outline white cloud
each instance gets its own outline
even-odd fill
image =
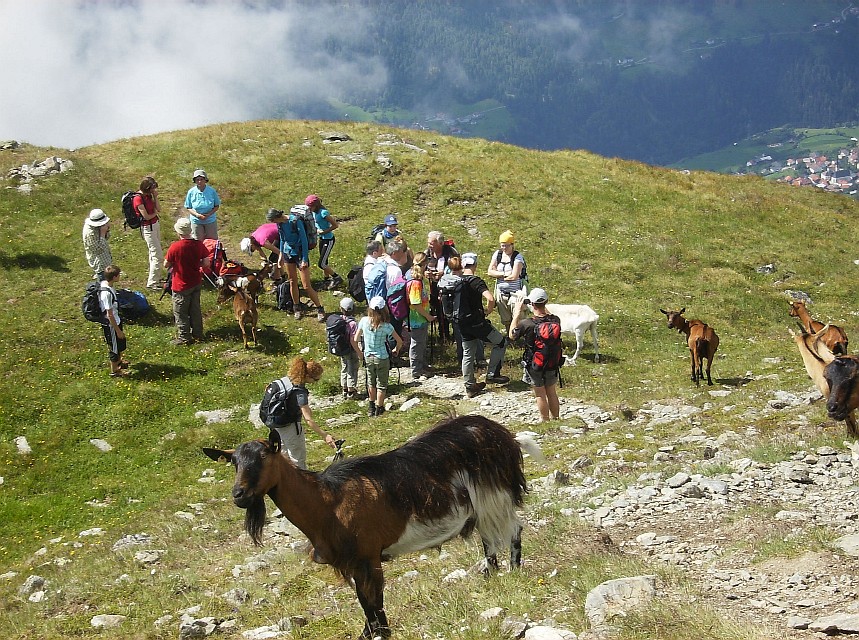
[[[73,2],[69,0],[4,0],[0,5],[0,21],[4,30],[0,51],[0,138],[65,147],[75,147],[127,137],[221,122],[252,119],[270,114],[272,105],[309,99],[339,98],[355,91],[381,91],[388,78],[381,60],[358,52],[369,31],[367,17],[358,9],[297,7],[290,4],[139,0],[135,2]],[[331,55],[319,44],[330,37],[341,44],[338,55]]]

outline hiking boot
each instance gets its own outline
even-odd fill
[[[325,312],[323,306],[322,308],[321,306],[316,308],[317,314],[317,321],[320,322],[325,322],[326,318]]]
[[[480,382],[474,383],[466,384],[466,393],[468,398],[472,398],[480,394],[484,390],[486,386],[486,382]]]
[[[336,274],[331,281],[329,286],[329,290],[335,289],[343,284],[344,280],[340,275]]]
[[[299,320],[302,318],[302,312],[300,309],[296,309],[294,312],[294,319]]]
[[[384,406],[377,406],[375,412],[375,416],[380,416],[384,414],[386,410]]]
[[[370,402],[368,408],[368,415],[373,418],[376,414],[376,406],[374,402]]]
[[[505,384],[509,383],[510,379],[509,377],[502,375],[495,375],[491,376],[486,376],[486,383],[499,384]]]
[[[331,288],[332,280],[331,278],[327,277],[323,279],[324,280],[320,283],[320,287],[319,290],[328,290]]]

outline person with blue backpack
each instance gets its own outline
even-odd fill
[[[386,245],[386,253],[380,255],[370,268],[365,279],[365,294],[368,301],[377,296],[386,301],[389,313],[389,320],[398,336],[405,341],[403,336],[409,311],[409,305],[406,290],[406,281],[401,266],[401,261],[406,257],[407,253],[404,243],[394,239]]]
[[[343,278],[328,264],[336,239],[333,231],[339,228],[339,223],[330,213],[324,205],[318,195],[312,194],[306,197],[305,204],[313,215],[319,238],[319,259],[317,265],[325,275],[323,289],[335,289],[343,283]]]
[[[301,319],[302,315],[297,278],[300,274],[302,285],[307,295],[315,306],[318,322],[325,322],[325,312],[317,293],[312,286],[310,275],[308,241],[303,222],[292,212],[287,218],[282,210],[270,209],[266,218],[278,225],[280,248],[280,256],[278,260],[278,265],[281,270],[285,269],[290,285],[294,316],[296,320]]]

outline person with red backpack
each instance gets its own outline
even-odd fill
[[[560,377],[559,370],[563,363],[562,346],[560,330],[560,319],[548,312],[545,306],[548,300],[546,291],[541,288],[534,288],[524,299],[523,304],[516,304],[509,334],[512,341],[522,337],[525,345],[523,356],[523,381],[533,387],[537,406],[543,421],[559,418],[559,401],[556,388]],[[524,306],[531,306],[534,316],[520,321]]]

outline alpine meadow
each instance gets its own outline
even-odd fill
[[[500,143],[353,122],[255,121],[158,134],[72,150],[23,145],[0,152],[0,176],[55,155],[72,162],[70,170],[36,179],[28,193],[11,177],[0,178],[0,284],[4,293],[0,323],[0,359],[5,382],[0,389],[0,628],[5,638],[175,638],[194,637],[187,620],[209,618],[216,637],[239,638],[247,631],[273,625],[287,637],[309,639],[357,638],[364,620],[353,590],[328,567],[310,562],[301,534],[271,513],[261,549],[252,544],[230,495],[235,469],[205,458],[201,447],[229,448],[269,434],[248,421],[268,382],[283,375],[296,354],[323,362],[325,373],[309,400],[319,425],[345,442],[347,458],[391,450],[451,414],[482,413],[514,431],[532,431],[547,460],[524,459],[530,490],[524,501],[523,569],[485,578],[475,566],[482,557],[479,538],[454,539],[437,552],[402,556],[385,564],[386,604],[394,639],[516,638],[515,620],[567,629],[582,638],[604,638],[585,613],[588,592],[611,579],[653,574],[657,586],[652,600],[611,621],[617,638],[747,640],[814,635],[785,623],[794,602],[785,596],[782,615],[763,594],[727,593],[700,577],[740,567],[754,577],[812,556],[822,564],[841,565],[832,579],[841,600],[817,598],[807,618],[845,612],[859,592],[855,559],[832,546],[836,538],[855,531],[857,480],[844,424],[827,418],[825,402],[788,402],[784,398],[817,398],[789,330],[797,328],[788,312],[790,295],[807,294],[813,318],[839,325],[859,345],[857,305],[859,201],[819,190],[794,188],[757,178],[668,169],[576,151],[534,151]],[[390,411],[371,421],[361,400],[341,400],[338,358],[327,353],[324,324],[276,311],[271,292],[259,298],[259,344],[244,348],[230,303],[218,308],[214,289],[202,291],[205,341],[189,347],[170,344],[175,332],[170,301],[146,289],[147,248],[137,231],[123,231],[119,197],[150,174],[160,183],[163,247],[176,239],[173,228],[196,168],[204,168],[221,198],[218,225],[228,256],[256,269],[258,261],[239,252],[239,241],[263,223],[268,207],[286,209],[317,193],[340,224],[331,263],[341,275],[362,262],[368,231],[391,212],[412,249],[423,250],[428,231],[437,229],[479,258],[477,273],[484,276],[501,231],[511,229],[528,264],[529,285],[545,288],[551,302],[587,304],[599,314],[599,363],[587,340],[575,366],[562,368],[561,420],[541,424],[529,389],[521,380],[521,345],[508,348],[503,370],[513,381],[472,399],[434,395],[391,376]],[[111,254],[124,273],[117,286],[146,292],[154,310],[127,328],[130,377],[109,378],[102,331],[81,316],[80,300],[90,275],[80,236],[84,218],[96,206],[112,217]],[[803,498],[829,470],[790,493],[744,490],[748,468],[761,477],[811,456],[844,464],[836,485],[826,485],[846,512],[784,521],[781,511],[813,512]],[[722,479],[729,491],[685,497],[671,493],[676,511],[654,509],[648,529],[610,515],[631,487],[649,482],[668,497],[665,479],[682,474]],[[713,386],[692,383],[685,336],[667,328],[661,309],[681,310],[715,328],[721,341],[712,366]],[[434,344],[435,375],[462,384],[454,347]],[[684,555],[642,551],[644,533],[686,542]],[[330,465],[332,450],[308,430],[308,468],[318,470]],[[320,292],[326,313],[337,310],[337,293]],[[95,626],[99,615],[123,616],[116,626]],[[529,410],[508,415],[504,398],[512,398]],[[713,518],[685,527],[704,504]],[[653,419],[665,406],[677,409],[667,420]],[[31,575],[45,579],[39,588],[24,588]],[[396,410],[410,397],[421,401],[407,411]],[[497,606],[501,616],[480,615]],[[322,276],[311,258],[314,281]]]

